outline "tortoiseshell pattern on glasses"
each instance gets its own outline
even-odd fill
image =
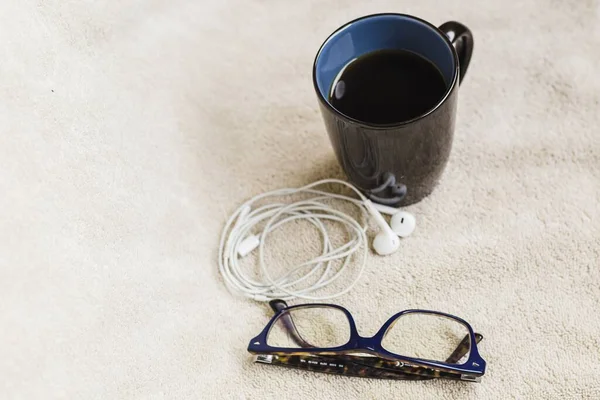
[[[479,334],[474,332],[467,322],[457,317],[448,314],[426,310],[406,310],[392,316],[382,327],[376,335],[370,338],[365,338],[358,335],[354,321],[350,313],[344,307],[328,304],[308,304],[288,307],[283,300],[274,300],[269,303],[276,313],[261,333],[250,341],[248,351],[256,355],[256,362],[320,372],[351,376],[403,380],[426,380],[439,378],[479,382],[485,371],[486,362],[478,355],[477,344],[484,338]],[[470,331],[448,358],[443,362],[408,357],[391,353],[381,346],[381,342],[387,330],[394,321],[402,315],[415,312],[436,315],[452,319],[464,325]],[[297,331],[293,319],[288,311],[303,307],[333,307],[345,313],[350,325],[350,340],[346,345],[332,348],[318,348],[305,341]],[[285,331],[299,348],[281,348],[269,346],[265,340],[272,326],[280,317]],[[470,357],[462,364],[455,364],[468,353]]]

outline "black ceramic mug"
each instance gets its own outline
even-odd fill
[[[440,179],[448,160],[452,145],[459,84],[465,75],[473,49],[473,38],[469,29],[457,22],[446,22],[438,28],[423,20],[412,16],[400,14],[376,14],[354,20],[341,27],[328,37],[319,50],[315,59],[313,69],[313,80],[328,134],[337,158],[349,180],[376,202],[395,206],[412,204],[419,201],[431,193]],[[378,124],[357,119],[340,111],[333,106],[330,98],[335,80],[349,63],[366,54],[382,50],[403,50],[415,53],[435,65],[443,78],[447,91],[421,115],[394,123]]]

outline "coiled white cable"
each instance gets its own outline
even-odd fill
[[[311,300],[328,300],[345,294],[357,284],[365,269],[368,250],[368,241],[366,235],[367,226],[359,223],[356,219],[324,202],[333,200],[348,202],[360,208],[364,217],[368,214],[364,204],[367,200],[357,188],[347,182],[336,179],[324,179],[300,188],[289,188],[277,190],[259,195],[249,200],[239,207],[228,220],[220,240],[219,251],[219,269],[230,291],[258,301],[268,301],[274,299],[290,300],[296,297]],[[268,235],[286,223],[300,220],[304,220],[312,224],[319,230],[322,237],[322,255],[305,262],[300,263],[278,278],[272,276],[265,262],[264,251]],[[317,294],[313,293],[337,280],[349,267],[352,260],[359,251],[363,251],[358,260],[358,270],[354,279],[344,288],[332,294]],[[258,264],[263,279],[259,280],[249,277],[240,264],[240,253],[244,254],[258,244]],[[338,247],[334,247],[329,237],[324,221],[332,221],[343,225],[350,236],[346,243]],[[355,192],[361,200],[315,189],[315,187],[332,183],[346,186]],[[284,203],[278,202],[269,203],[252,210],[253,204],[271,197],[293,196],[299,194],[312,195],[311,198]],[[253,237],[252,232],[256,226],[265,223],[259,238]],[[342,262],[340,268],[333,268],[336,261]]]

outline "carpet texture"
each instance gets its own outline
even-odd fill
[[[394,399],[555,399],[600,397],[600,134],[600,76],[600,6],[598,1],[525,0],[516,2],[463,0],[323,1],[60,1],[6,0],[0,15],[0,293],[0,397],[7,399],[228,398],[235,399]],[[267,190],[304,185],[320,178],[342,176],[326,135],[311,83],[311,65],[316,50],[331,31],[354,17],[384,11],[411,13],[437,24],[456,19],[473,29],[476,50],[460,94],[455,140],[450,162],[439,186],[431,196],[408,209],[418,217],[418,228],[393,257],[370,256],[364,280],[350,293],[335,301],[353,311],[361,335],[372,335],[393,312],[408,308],[428,308],[460,315],[486,337],[479,348],[489,367],[481,384],[440,381],[410,383],[331,376],[251,364],[246,348],[249,339],[260,331],[270,316],[266,306],[230,295],[217,271],[217,242],[227,216],[245,199]],[[288,260],[318,246],[313,230],[303,225],[271,247],[273,260]]]

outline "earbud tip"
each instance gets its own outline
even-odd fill
[[[376,253],[383,256],[391,254],[398,250],[400,242],[397,236],[392,236],[392,237],[382,231],[381,233],[377,234],[373,241],[372,246]]]
[[[402,184],[399,183],[392,187],[392,190],[391,190],[394,195],[399,197],[403,199],[406,195],[407,193],[407,189],[406,185]]]
[[[390,227],[398,236],[402,237],[406,237],[412,234],[415,229],[416,225],[416,218],[412,214],[405,211],[400,211],[394,214],[390,222]]]

